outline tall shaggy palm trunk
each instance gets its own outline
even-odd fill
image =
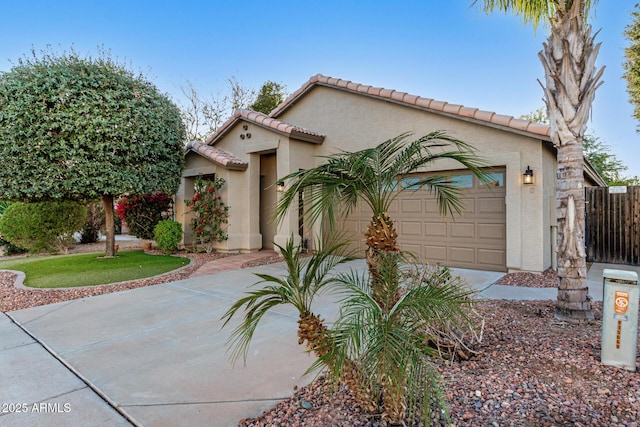
[[[559,282],[556,309],[556,317],[564,320],[579,321],[593,318],[586,280],[587,272],[584,236],[585,224],[585,207],[583,161],[583,139],[596,89],[601,85],[600,81],[604,68],[596,70],[595,63],[600,44],[595,45],[590,26],[585,21],[585,0],[576,0],[572,2],[558,2],[556,16],[550,20],[552,32],[539,55],[545,71],[546,83],[543,87],[551,125],[551,137],[558,150],[557,163],[557,199],[556,203],[558,226],[558,272]]]

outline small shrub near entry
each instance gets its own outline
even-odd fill
[[[170,220],[163,220],[157,224],[154,230],[154,237],[159,249],[166,253],[171,253],[176,251],[182,238],[182,227],[179,222]]]
[[[224,225],[228,223],[229,207],[222,200],[220,192],[225,183],[224,179],[217,177],[209,180],[202,177],[197,177],[194,184],[195,193],[192,199],[185,201],[194,215],[191,221],[191,227],[197,242],[209,253],[213,251],[215,243],[221,242],[227,240],[228,238]]]
[[[152,194],[135,195],[121,198],[116,205],[116,212],[122,221],[128,224],[131,234],[138,238],[150,240],[154,239],[154,228],[160,221],[167,218],[172,205],[172,196],[160,192],[156,192]]]
[[[52,253],[59,252],[66,253],[68,249],[74,242],[73,234],[81,229],[84,223],[87,213],[85,206],[76,202],[64,201],[60,202],[12,203],[5,211],[0,221],[0,233],[5,240],[16,246],[24,248],[33,253],[44,251]]]

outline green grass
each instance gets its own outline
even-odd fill
[[[23,258],[11,260],[0,261],[0,269],[18,270],[24,272],[26,277],[24,285],[36,288],[49,288],[91,286],[145,278],[161,274],[189,264],[190,259],[171,256],[157,255],[149,255],[141,251],[119,251],[117,258],[100,258],[100,254],[87,254]]]

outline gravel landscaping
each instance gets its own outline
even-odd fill
[[[477,304],[486,321],[484,336],[477,355],[470,360],[458,362],[434,361],[444,379],[452,426],[618,426],[637,427],[640,416],[640,373],[602,365],[600,355],[602,303],[594,303],[595,321],[577,325],[554,320],[554,301],[490,301]],[[292,391],[292,397],[282,401],[259,417],[241,420],[239,426],[386,426],[380,414],[369,413],[360,408],[346,389],[341,386],[332,393],[324,378],[320,377],[306,387]],[[193,262],[184,269],[155,278],[89,288],[56,290],[20,290],[13,286],[14,275],[0,271],[0,310],[9,311],[45,304],[183,279],[187,277],[206,261],[223,255],[187,254]],[[514,286],[556,287],[552,271],[540,275],[525,273],[508,274],[499,283]],[[260,260],[263,264],[280,260],[275,258]]]
[[[445,381],[452,426],[637,426],[640,415],[640,374],[600,364],[601,303],[595,304],[596,321],[587,324],[575,325],[554,320],[554,301],[525,302],[505,301],[491,301],[479,305],[486,319],[485,336],[478,355],[471,360],[451,363],[441,361],[435,362]],[[241,420],[240,426],[384,426],[379,414],[368,413],[359,407],[343,387],[334,394],[329,394],[323,377],[303,389],[293,391],[293,396],[257,418]]]

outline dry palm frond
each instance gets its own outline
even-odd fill
[[[467,360],[478,353],[478,348],[483,338],[485,322],[482,315],[475,309],[474,294],[470,292],[462,298],[469,302],[462,305],[463,316],[440,317],[431,321],[423,327],[422,332],[429,347],[433,348],[440,358],[452,361],[457,360]],[[450,270],[436,265],[425,265],[418,269],[412,268],[406,273],[407,283],[416,285],[440,287],[453,285],[463,287],[467,285],[458,277],[452,276]]]

